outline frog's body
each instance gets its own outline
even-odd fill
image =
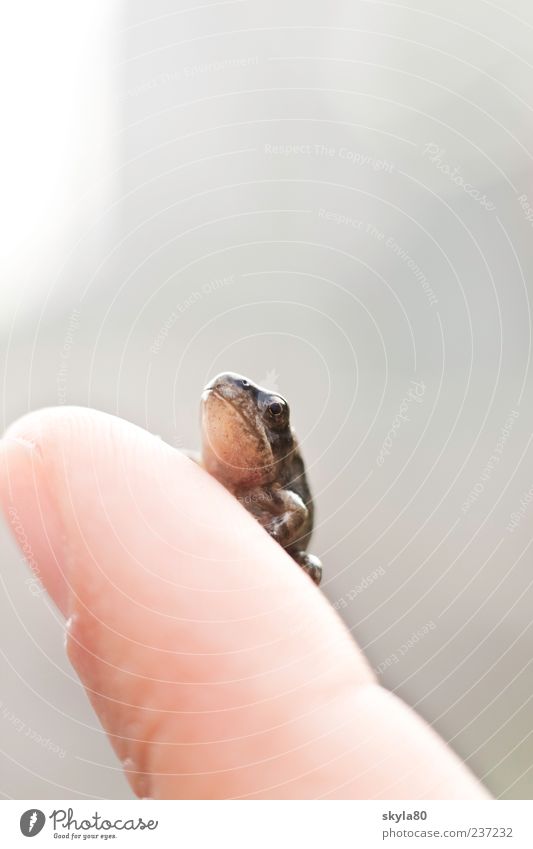
[[[318,585],[323,570],[320,561],[306,552],[313,528],[314,508],[298,443],[290,424],[288,403],[279,395],[257,386],[242,376],[229,372],[218,375],[205,387],[201,401],[202,443],[201,462],[208,472],[220,481],[288,552]]]

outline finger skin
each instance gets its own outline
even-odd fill
[[[377,686],[368,665],[323,595],[245,509],[196,464],[144,430],[114,417],[79,407],[35,412],[14,423],[0,444],[0,502],[11,526],[15,515],[31,546],[34,567],[67,620],[67,652],[138,796],[155,798],[484,798],[486,792],[429,728],[395,698]]]

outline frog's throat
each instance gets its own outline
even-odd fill
[[[247,419],[243,415],[240,410],[227,399],[222,396],[214,389],[210,391],[220,400],[231,407],[232,411],[236,412],[241,421],[243,428],[249,436],[258,441],[258,436],[256,431],[250,425]],[[259,469],[271,469],[274,465],[274,457],[270,443],[266,439],[266,444],[270,453],[270,463],[261,465]]]

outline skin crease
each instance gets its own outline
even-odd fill
[[[42,582],[67,619],[67,653],[137,795],[156,798],[296,798],[486,799],[485,791],[444,744],[413,712],[377,685],[367,663],[324,596],[237,500],[201,468],[154,436],[123,420],[83,408],[62,408],[35,412],[14,423],[0,444],[0,504],[11,527],[14,514],[23,528]]]

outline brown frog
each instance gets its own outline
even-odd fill
[[[201,465],[236,497],[318,585],[322,575],[322,565],[318,558],[306,552],[313,528],[314,507],[297,441],[290,424],[289,407],[285,399],[276,393],[260,387],[238,374],[227,372],[218,375],[206,386],[201,399],[201,420],[202,436]]]

